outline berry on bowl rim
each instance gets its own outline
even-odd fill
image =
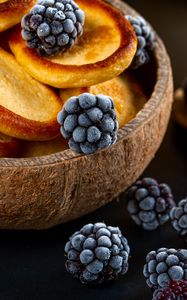
[[[68,99],[59,113],[57,117],[58,122],[61,126],[61,133],[65,139],[69,139],[69,147],[74,151],[80,153],[89,154],[94,154],[97,150],[106,148],[112,145],[116,142],[117,136],[118,124],[116,112],[114,110],[114,102],[111,97],[101,94],[95,95],[88,93],[83,93],[78,96],[74,96]]]

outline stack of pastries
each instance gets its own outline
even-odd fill
[[[135,117],[137,113],[143,106],[147,100],[137,79],[127,70],[131,63],[136,52],[137,44],[136,36],[132,27],[119,10],[102,0],[77,0],[76,2],[85,15],[83,31],[71,47],[52,56],[41,55],[34,47],[29,47],[23,36],[23,17],[31,12],[36,5],[40,5],[44,1],[51,1],[60,5],[64,0],[11,0],[0,0],[0,157],[30,157],[47,155],[68,149],[67,141],[60,135],[60,126],[57,121],[57,115],[66,101],[71,97],[86,92],[94,94],[104,94],[113,98],[120,128]]]

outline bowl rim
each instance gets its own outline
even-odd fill
[[[167,86],[170,74],[170,62],[164,45],[162,41],[159,37],[155,31],[156,42],[155,47],[153,54],[156,60],[156,81],[153,92],[148,100],[144,106],[137,114],[135,118],[130,121],[118,130],[117,140],[116,143],[120,142],[121,139],[126,139],[142,125],[142,124],[150,119],[155,109],[159,106],[162,101],[166,86]],[[40,167],[49,165],[54,164],[62,163],[66,164],[70,161],[75,159],[77,160],[82,158],[86,159],[87,155],[81,154],[76,153],[69,149],[48,155],[38,157],[20,158],[0,158],[0,168],[9,167],[29,167],[40,166]],[[120,4],[121,8],[123,5],[125,11],[129,12],[133,15],[136,16],[138,13],[127,4],[119,0],[107,0],[107,2],[112,3],[116,2],[116,8]],[[96,156],[98,152],[102,152],[106,151],[106,148],[88,156]],[[114,145],[109,147],[115,147],[115,143]]]

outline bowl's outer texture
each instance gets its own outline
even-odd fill
[[[151,97],[144,107],[132,121],[119,130],[117,143],[109,148],[88,156],[76,154],[70,150],[39,158],[13,159],[0,159],[0,228],[15,229],[44,229],[79,217],[95,210],[111,201],[132,184],[142,173],[154,156],[160,145],[166,130],[171,110],[173,98],[173,82],[170,62],[164,46],[161,40],[157,37],[155,55],[157,66],[157,78],[155,87]],[[126,14],[136,14],[136,12],[127,5],[119,0],[109,0],[107,1],[118,7]]]

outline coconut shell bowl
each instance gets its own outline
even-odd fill
[[[138,79],[147,98],[146,102],[133,119],[129,121],[118,130],[116,143],[106,149],[100,150],[90,155],[79,154],[69,149],[43,156],[11,158],[0,158],[0,228],[7,229],[45,229],[75,219],[92,212],[110,202],[129,187],[142,173],[154,157],[162,141],[167,128],[172,106],[173,96],[173,85],[172,72],[169,58],[165,48],[159,36],[155,32],[156,40],[156,45],[149,62],[138,70],[133,71]],[[120,0],[107,0],[111,5],[117,8],[125,15],[137,16],[137,12]],[[13,36],[10,46],[16,56],[21,49],[17,48],[17,39]],[[58,88],[58,79],[53,87]],[[101,68],[100,72],[105,72]]]

